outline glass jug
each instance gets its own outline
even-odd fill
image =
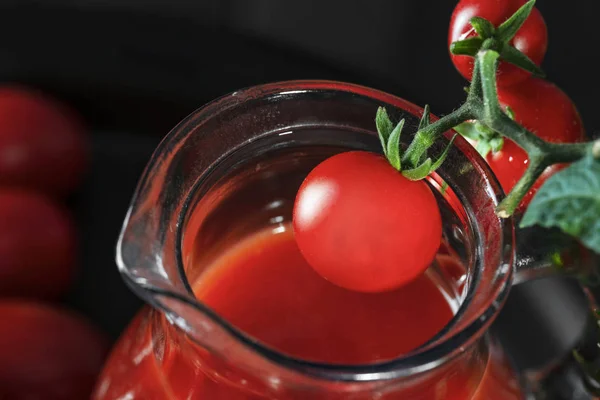
[[[395,357],[383,356],[367,362],[327,362],[317,357],[303,358],[262,340],[235,323],[197,295],[197,283],[208,285],[215,263],[258,232],[281,234],[289,230],[293,200],[302,179],[320,161],[333,154],[350,149],[378,151],[380,146],[375,130],[374,117],[378,106],[385,106],[394,121],[406,118],[404,145],[418,125],[423,109],[396,97],[360,86],[334,82],[305,81],[270,84],[242,90],[213,101],[183,120],[160,144],[141,178],[124,223],[117,247],[117,264],[128,286],[148,303],[131,324],[116,345],[99,380],[93,398],[97,400],[142,399],[256,400],[261,399],[467,399],[506,400],[521,398],[518,385],[501,351],[486,332],[507,296],[516,269],[513,220],[498,218],[493,211],[504,193],[483,160],[469,144],[458,137],[442,167],[428,179],[441,207],[444,228],[443,243],[437,258],[426,273],[453,306],[453,316],[433,334],[408,351]],[[243,312],[265,322],[299,317],[295,315],[270,314],[273,301],[256,306],[247,301]],[[521,266],[525,272],[546,271],[539,264]],[[433,147],[433,153],[442,151],[452,133]],[[377,334],[364,335],[364,342],[377,343]],[[226,294],[235,299],[237,290]],[[300,323],[298,335],[305,333]]]

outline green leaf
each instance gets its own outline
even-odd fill
[[[478,153],[484,158],[486,158],[490,151],[492,151],[492,147],[490,143],[490,142],[483,140],[477,142],[475,147]]]
[[[424,128],[430,124],[430,108],[428,104],[424,106],[424,109],[423,114],[418,127],[418,131]]]
[[[532,226],[537,224],[546,227],[556,227],[577,238],[585,245],[596,252],[600,253],[600,162],[589,156],[550,177],[537,193],[531,202],[521,222],[522,227]]]
[[[413,169],[405,170],[402,171],[402,175],[408,179],[415,181],[423,179],[428,175],[432,165],[432,161],[431,158],[427,158],[422,164],[417,167]]]
[[[376,126],[378,133],[382,146],[384,152],[387,156],[387,145],[388,139],[391,133],[394,128],[393,124],[389,117],[385,108],[383,107],[379,107],[376,114]]]
[[[453,42],[450,46],[450,52],[455,55],[462,55],[475,56],[480,49],[483,43],[483,39],[480,37],[472,37],[459,41]]]
[[[463,136],[475,142],[474,146],[480,155],[485,158],[489,153],[491,151],[496,152],[502,149],[504,142],[503,137],[478,121],[467,121],[455,127],[454,130]]]
[[[457,136],[457,134],[455,134],[450,141],[440,156],[437,161],[434,162],[430,168],[429,173],[433,172],[439,168],[447,157],[449,151]]]
[[[489,38],[493,36],[495,32],[495,27],[487,20],[481,17],[476,16],[476,17],[471,18],[470,23],[473,27],[476,32],[481,38],[485,39]]]
[[[500,137],[500,135],[483,123],[477,120],[474,123],[475,127],[480,133],[482,137],[483,138],[489,140],[496,137]]]
[[[454,127],[453,129],[460,134],[465,137],[474,141],[479,141],[482,137],[474,122],[470,121],[466,121]]]
[[[544,71],[539,67],[530,59],[524,54],[511,45],[504,45],[500,54],[501,59],[517,66],[531,73],[535,76],[542,78],[545,77]]]
[[[496,38],[503,42],[507,42],[511,40],[516,34],[522,26],[529,16],[535,4],[535,0],[531,0],[525,4],[518,10],[508,19],[497,28],[496,33]]]
[[[386,155],[389,162],[396,170],[400,171],[401,169],[400,138],[405,121],[403,118],[397,125],[391,133],[388,140],[387,147]]]

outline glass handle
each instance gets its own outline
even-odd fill
[[[600,329],[598,329],[598,322],[596,318],[591,318],[580,345],[568,356],[559,363],[553,365],[547,370],[530,372],[522,375],[521,381],[526,400],[600,400],[600,349],[598,345],[600,337]]]
[[[582,387],[576,390],[583,391],[583,387],[590,397],[581,397],[592,399],[600,398],[600,276],[599,272],[600,256],[584,247],[572,238],[557,230],[550,230],[537,227],[528,229],[518,229],[516,233],[517,249],[516,267],[514,284],[519,284],[538,278],[560,275],[574,278],[578,281],[586,295],[590,313],[585,330],[577,347],[572,351],[572,355],[562,368],[566,370],[562,373],[568,375],[570,381],[560,378],[567,384],[578,385]],[[584,300],[579,305],[585,307]]]
[[[577,366],[577,371],[587,391],[593,399],[600,399],[600,310],[597,305],[598,294],[587,288],[586,292],[593,306],[585,332],[579,345],[573,352],[573,360]]]
[[[573,238],[556,229],[547,229],[538,227],[523,229],[517,228],[516,235],[516,253],[514,285],[533,279],[555,275],[564,275],[577,278],[585,286],[596,287],[600,282],[600,276],[597,271],[600,264],[600,256],[583,246]],[[514,224],[518,226],[519,221],[517,217]]]
[[[565,347],[565,351],[562,361],[557,360],[550,366],[550,370],[538,371],[537,376],[524,377],[532,391],[532,399],[583,400],[600,399],[600,330],[599,326],[600,310],[600,276],[597,269],[600,264],[600,256],[585,248],[574,239],[558,230],[551,230],[539,227],[525,229],[517,228],[515,234],[516,244],[515,275],[512,284],[531,288],[531,284],[541,287],[543,283],[532,282],[542,278],[563,276],[576,279],[571,284],[583,288],[579,301],[567,302],[572,296],[560,295],[555,288],[526,299],[519,307],[537,308],[539,313],[557,314],[552,317],[554,329],[548,329],[555,334],[563,329],[576,331],[572,326],[566,328],[564,324],[573,319],[575,314],[581,316],[581,328],[577,330],[577,337],[569,347]],[[587,306],[589,310],[589,316],[587,324],[585,315]],[[515,226],[519,226],[519,218],[515,217]],[[558,282],[555,278],[541,281]],[[521,291],[514,290],[517,297]],[[535,331],[541,335],[546,333]]]

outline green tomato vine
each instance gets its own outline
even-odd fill
[[[384,152],[390,164],[408,178],[414,180],[423,179],[441,165],[445,158],[450,144],[443,153],[433,158],[427,151],[445,132],[454,129],[468,137],[470,133],[461,128],[466,121],[476,121],[480,131],[487,135],[480,145],[487,151],[502,148],[502,136],[510,139],[527,152],[529,160],[528,168],[514,187],[500,203],[496,211],[500,217],[507,218],[513,214],[521,201],[547,167],[560,163],[572,163],[569,167],[555,174],[545,182],[529,205],[521,221],[521,226],[540,225],[546,227],[557,227],[580,240],[583,244],[596,252],[600,253],[600,140],[588,142],[568,144],[551,143],[541,139],[511,118],[511,110],[503,110],[498,99],[496,76],[499,60],[511,63],[538,76],[543,76],[543,72],[526,56],[509,44],[533,9],[536,0],[531,0],[523,6],[510,18],[497,28],[485,19],[478,17],[472,18],[471,23],[478,35],[452,44],[450,49],[454,54],[469,55],[475,57],[473,75],[465,102],[453,112],[432,123],[429,120],[429,108],[426,107],[421,122],[413,140],[404,152],[399,146],[404,120],[394,126],[383,107],[377,111],[376,124]]]

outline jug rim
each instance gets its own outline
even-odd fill
[[[192,190],[188,194],[177,220],[175,255],[178,271],[188,293],[178,293],[144,282],[132,275],[122,255],[124,238],[132,213],[133,205],[128,211],[117,245],[117,263],[124,279],[135,292],[163,311],[171,311],[156,297],[167,297],[186,304],[207,316],[240,343],[261,357],[279,366],[329,380],[350,381],[369,381],[387,379],[416,374],[434,368],[459,354],[461,349],[468,347],[493,320],[504,303],[510,289],[514,265],[514,232],[512,218],[502,219],[499,223],[502,227],[500,262],[509,267],[503,282],[496,294],[494,301],[466,326],[437,344],[429,342],[408,353],[393,359],[367,364],[345,365],[311,361],[294,357],[274,349],[241,331],[205,304],[196,300],[186,276],[181,246],[186,216],[191,205]],[[271,96],[289,96],[308,92],[331,91],[363,96],[397,108],[414,115],[419,115],[423,112],[422,108],[408,101],[382,91],[355,84],[328,80],[292,80],[254,86],[229,93],[210,102],[190,114],[173,129],[158,146],[148,165],[155,163],[159,154],[170,144],[169,140],[176,132],[188,129],[195,121],[214,117],[224,110],[238,105],[249,100]],[[485,161],[467,141],[460,136],[453,145],[467,157],[476,169],[488,179],[492,195],[499,199],[504,193]],[[139,189],[148,177],[148,168],[143,174],[131,204],[136,202]]]

